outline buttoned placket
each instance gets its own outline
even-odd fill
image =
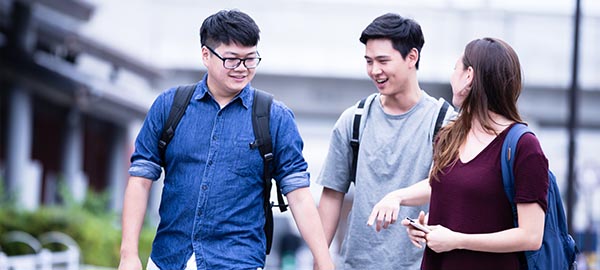
[[[203,213],[204,215],[211,183],[210,180],[214,178],[215,171],[213,161],[218,158],[217,154],[219,153],[220,145],[218,139],[221,135],[224,127],[223,122],[223,111],[227,106],[218,111],[215,117],[214,124],[212,128],[211,137],[207,159],[204,172],[201,181],[197,206],[196,207],[196,215],[194,225],[194,241],[193,246],[198,266],[198,270],[202,269],[206,269],[205,258],[203,251],[202,236],[205,232],[202,230],[204,222]]]

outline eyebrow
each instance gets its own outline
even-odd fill
[[[246,57],[254,54],[254,55],[258,56],[259,55],[258,51],[251,52],[244,55],[239,54],[231,51],[226,51],[222,53],[224,54],[222,55],[230,54],[228,55],[233,55],[235,57],[242,57],[240,56]],[[228,58],[227,56],[223,56],[224,58]]]
[[[391,57],[387,55],[380,55],[376,56],[373,58],[370,57],[366,55],[363,57],[368,60],[374,59],[377,60],[387,60],[391,59]]]

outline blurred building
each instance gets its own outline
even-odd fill
[[[198,30],[203,19],[221,9],[238,8],[254,17],[262,32],[258,50],[263,58],[253,85],[272,93],[294,110],[305,142],[305,153],[312,176],[317,177],[326,153],[330,131],[336,119],[344,109],[375,90],[365,73],[364,47],[358,40],[361,30],[376,17],[390,11],[415,19],[422,25],[426,41],[421,56],[419,75],[421,87],[434,96],[452,100],[448,81],[454,65],[467,42],[475,38],[490,36],[504,39],[516,49],[523,67],[525,87],[518,105],[526,120],[533,126],[560,181],[566,182],[568,101],[571,74],[574,1],[466,0],[432,0],[410,1],[378,0],[286,0],[231,1],[161,0],[0,0],[0,168],[5,191],[15,196],[27,208],[55,201],[58,182],[64,181],[79,199],[87,188],[112,191],[112,208],[120,210],[127,175],[128,160],[135,138],[148,107],[160,91],[172,86],[199,81],[205,70],[201,63]],[[581,170],[577,192],[579,202],[575,217],[575,229],[582,230],[600,226],[600,195],[600,117],[600,12],[600,2],[583,0],[580,48],[580,94],[577,169]],[[155,185],[150,214],[155,215],[161,185]],[[315,199],[321,188],[314,186]]]
[[[73,0],[19,1],[1,0],[0,5],[0,108],[1,116],[0,164],[4,191],[25,209],[34,209],[41,203],[52,204],[56,202],[59,183],[63,182],[77,200],[82,200],[88,188],[97,191],[112,189],[116,195],[112,202],[117,206],[127,174],[128,157],[131,147],[128,133],[132,124],[143,119],[152,98],[147,90],[148,86],[138,89],[138,85],[148,85],[160,79],[160,71],[101,41],[80,32],[80,26],[87,23],[94,15],[95,7],[87,2]],[[83,70],[79,67],[82,61],[96,61],[94,70]],[[133,77],[137,84],[120,85],[118,81],[125,76]]]

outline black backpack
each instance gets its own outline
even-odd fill
[[[270,253],[273,237],[273,217],[272,206],[278,206],[281,212],[288,211],[278,182],[276,181],[278,205],[274,205],[270,200],[270,193],[272,185],[271,162],[273,160],[272,141],[269,128],[270,122],[270,112],[273,96],[261,90],[255,89],[252,110],[252,120],[253,128],[256,139],[251,145],[254,150],[257,146],[264,162],[264,173],[263,177],[264,181],[264,202],[263,206],[265,213],[265,223],[264,230],[266,237],[267,244],[266,249],[266,254]],[[176,128],[186,110],[197,84],[191,85],[179,86],[176,91],[169,115],[164,127],[158,144],[160,156],[164,161],[164,154],[167,146],[173,137]]]
[[[357,166],[357,162],[360,142],[359,138],[361,119],[365,109],[365,104],[368,99],[370,104],[376,96],[374,94],[364,98],[358,102],[353,121],[353,128],[352,137],[350,141],[351,146],[353,151],[352,165],[350,173],[350,178],[351,182],[355,182]],[[435,140],[435,137],[442,126],[445,116],[449,107],[449,103],[444,100],[437,117],[434,129],[433,139]]]

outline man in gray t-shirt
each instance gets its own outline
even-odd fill
[[[403,226],[393,226],[380,232],[366,225],[373,206],[389,192],[415,183],[427,178],[432,160],[434,128],[443,100],[436,100],[420,89],[416,73],[424,40],[420,27],[415,21],[393,14],[385,14],[375,19],[362,33],[360,40],[366,47],[365,56],[368,74],[380,92],[368,98],[361,121],[354,197],[341,250],[342,260],[338,265],[341,269],[418,269],[423,251],[413,246],[407,236]],[[331,243],[336,231],[341,214],[342,202],[351,185],[352,151],[350,143],[356,106],[352,106],[344,111],[336,123],[332,133],[328,155],[317,182],[323,186],[319,209],[327,240]],[[399,217],[417,217],[419,211],[428,209],[426,205],[419,207],[401,207]],[[446,122],[457,115],[450,106],[444,118]]]

